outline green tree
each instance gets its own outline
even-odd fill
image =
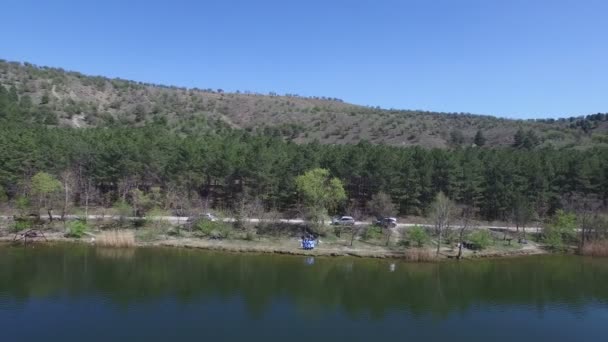
[[[485,145],[486,143],[486,139],[481,130],[478,130],[474,138],[474,144],[477,146],[481,147]]]
[[[468,239],[477,247],[475,248],[484,249],[488,247],[492,244],[492,239],[491,235],[489,231],[484,229],[480,229],[482,230],[476,230],[470,233],[468,237]]]
[[[126,201],[122,200],[118,200],[113,204],[113,208],[115,212],[118,216],[120,225],[124,225],[125,224],[127,219],[133,214],[133,209]]]
[[[523,147],[524,143],[525,135],[526,137],[525,131],[521,128],[519,128],[516,133],[515,132],[513,146],[517,148],[519,148]]]
[[[59,191],[61,188],[61,182],[51,175],[45,172],[40,172],[32,177],[31,182],[31,187],[32,193],[38,196],[39,210],[43,207],[46,207],[49,217],[50,222],[53,220],[52,213],[52,195]]]
[[[532,130],[528,130],[525,135],[523,142],[523,147],[527,149],[531,149],[539,145],[540,144],[540,140],[537,134]]]
[[[553,249],[558,250],[564,248],[564,242],[571,240],[576,237],[576,215],[572,213],[567,213],[562,210],[558,210],[550,223],[543,229],[544,242]]]
[[[15,205],[19,211],[20,216],[25,216],[30,208],[30,201],[27,197],[23,196],[20,196],[15,199]]]
[[[141,104],[137,104],[135,107],[133,112],[135,116],[135,121],[137,122],[141,122],[145,120],[146,115],[146,111],[145,107]]]
[[[67,227],[67,231],[66,235],[69,237],[77,238],[81,238],[85,233],[88,230],[88,226],[85,220],[76,220],[68,223]]]
[[[450,133],[450,144],[454,146],[458,146],[462,145],[465,141],[465,137],[462,131],[454,129]]]
[[[318,229],[319,224],[324,225],[324,220],[328,210],[333,210],[336,206],[347,198],[342,182],[337,178],[331,178],[328,170],[319,168],[315,168],[299,176],[294,180],[298,191],[301,195],[307,210],[309,218]]]
[[[48,104],[50,100],[50,96],[48,92],[45,92],[41,98],[41,100],[40,104],[43,105]]]
[[[1,184],[0,186],[0,205],[8,200],[8,197],[4,188]]]
[[[425,243],[427,243],[429,239],[429,237],[426,231],[423,227],[416,225],[414,227],[410,228],[407,232],[407,239],[415,243],[417,247],[423,247]]]

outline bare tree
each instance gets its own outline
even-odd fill
[[[353,245],[354,239],[359,235],[363,226],[362,225],[358,225],[354,224],[350,226],[349,225],[350,234],[351,232],[350,244],[351,248]]]
[[[452,202],[443,192],[439,192],[436,197],[435,201],[432,205],[431,212],[431,217],[434,223],[436,233],[438,237],[437,244],[436,255],[439,256],[442,239],[443,234],[445,229],[449,229],[449,222],[450,216],[453,206]]]
[[[601,210],[601,202],[587,195],[582,195],[579,199],[570,203],[570,209],[576,213],[579,225],[580,225],[581,233],[579,241],[579,249],[582,249],[587,241],[591,240],[591,234],[592,228],[597,222],[598,214]]]
[[[379,219],[386,217],[394,216],[396,212],[396,207],[389,195],[383,192],[378,193],[373,195],[371,200],[367,203],[367,207],[370,213]]]
[[[352,247],[356,238],[361,232],[364,226],[360,225],[352,224],[354,225],[335,225],[335,232],[337,236],[341,236],[341,232],[350,233],[350,238],[349,245]],[[356,221],[360,221],[364,219],[363,215],[364,216],[360,206],[355,200],[351,200],[348,205],[346,209],[348,214]]]
[[[526,197],[522,196],[517,196],[514,200],[512,211],[512,220],[516,227],[516,231],[519,232],[520,228],[522,229],[522,236],[525,241],[526,236],[525,228],[529,222],[533,219],[534,215],[533,209],[530,203]]]
[[[472,206],[464,206],[461,211],[460,218],[459,238],[458,251],[457,259],[460,260],[462,257],[462,252],[465,232],[473,225],[473,216],[474,212]]]
[[[61,173],[61,181],[63,185],[63,206],[61,214],[61,220],[65,223],[68,212],[71,207],[71,199],[73,191],[74,185],[76,181],[74,174],[71,170],[68,169]]]

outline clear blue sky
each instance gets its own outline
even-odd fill
[[[479,113],[518,118],[566,116],[608,111],[608,0],[504,0],[334,1],[329,0],[275,1],[127,1],[51,1],[5,0],[2,4],[0,58],[58,67],[85,73],[190,87],[244,90],[338,97],[353,103],[393,108]]]

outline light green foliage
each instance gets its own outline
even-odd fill
[[[489,231],[484,229],[479,229],[481,230],[476,230],[470,233],[468,237],[469,241],[474,244],[476,248],[483,249],[484,249],[492,245],[493,240],[491,235]]]
[[[154,218],[158,218],[166,216],[171,216],[169,212],[166,210],[159,208],[153,208],[148,212],[147,216],[150,217]]]
[[[408,240],[414,243],[418,247],[423,247],[425,243],[427,243],[429,239],[429,237],[426,231],[423,227],[416,225],[408,230],[407,232],[407,236]]]
[[[565,241],[571,240],[576,237],[576,215],[572,213],[567,213],[562,210],[558,210],[550,223],[545,228],[543,231],[544,241],[549,247],[556,250],[563,249]]]
[[[331,209],[346,199],[346,194],[344,190],[342,182],[337,178],[330,178],[329,171],[325,169],[318,168],[309,171],[304,174],[296,178],[296,185],[306,203],[310,205],[317,205],[327,209]]]
[[[137,216],[144,216],[148,211],[154,207],[154,202],[151,197],[139,189],[135,189],[131,191],[131,201],[134,209]]]
[[[38,195],[45,196],[57,191],[61,189],[61,182],[51,175],[45,172],[40,172],[32,177],[31,182],[31,187],[33,192]]]
[[[316,225],[325,221],[323,216],[327,215],[327,210],[333,209],[347,198],[342,182],[337,178],[330,177],[329,171],[325,169],[317,168],[297,177],[295,181],[297,189],[301,195],[308,212],[309,219]]]
[[[65,234],[69,237],[77,238],[81,238],[88,229],[88,226],[86,222],[82,220],[75,220],[77,221],[72,221],[68,223],[67,228],[67,234]]]
[[[28,198],[23,196],[19,196],[15,201],[15,204],[17,208],[22,216],[26,214],[26,212],[30,207],[30,202]]]
[[[122,200],[118,200],[113,204],[113,208],[115,212],[119,219],[119,225],[124,226],[126,222],[127,218],[133,215],[133,209],[127,202]]]
[[[124,218],[128,217],[132,215],[133,211],[132,207],[125,201],[121,200],[119,200],[114,203],[113,208],[115,210],[116,214],[122,218]]]
[[[32,193],[38,196],[40,206],[48,206],[52,195],[60,190],[62,186],[60,181],[53,176],[45,172],[39,172],[31,178],[31,187]]]
[[[170,213],[165,210],[158,208],[153,208],[148,212],[146,216],[152,223],[155,228],[164,228],[170,226],[169,222],[165,219],[162,217],[171,216]]]

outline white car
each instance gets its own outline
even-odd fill
[[[204,213],[206,214],[202,215],[202,218],[204,218],[213,222],[217,221],[218,219],[213,214],[209,213]]]

